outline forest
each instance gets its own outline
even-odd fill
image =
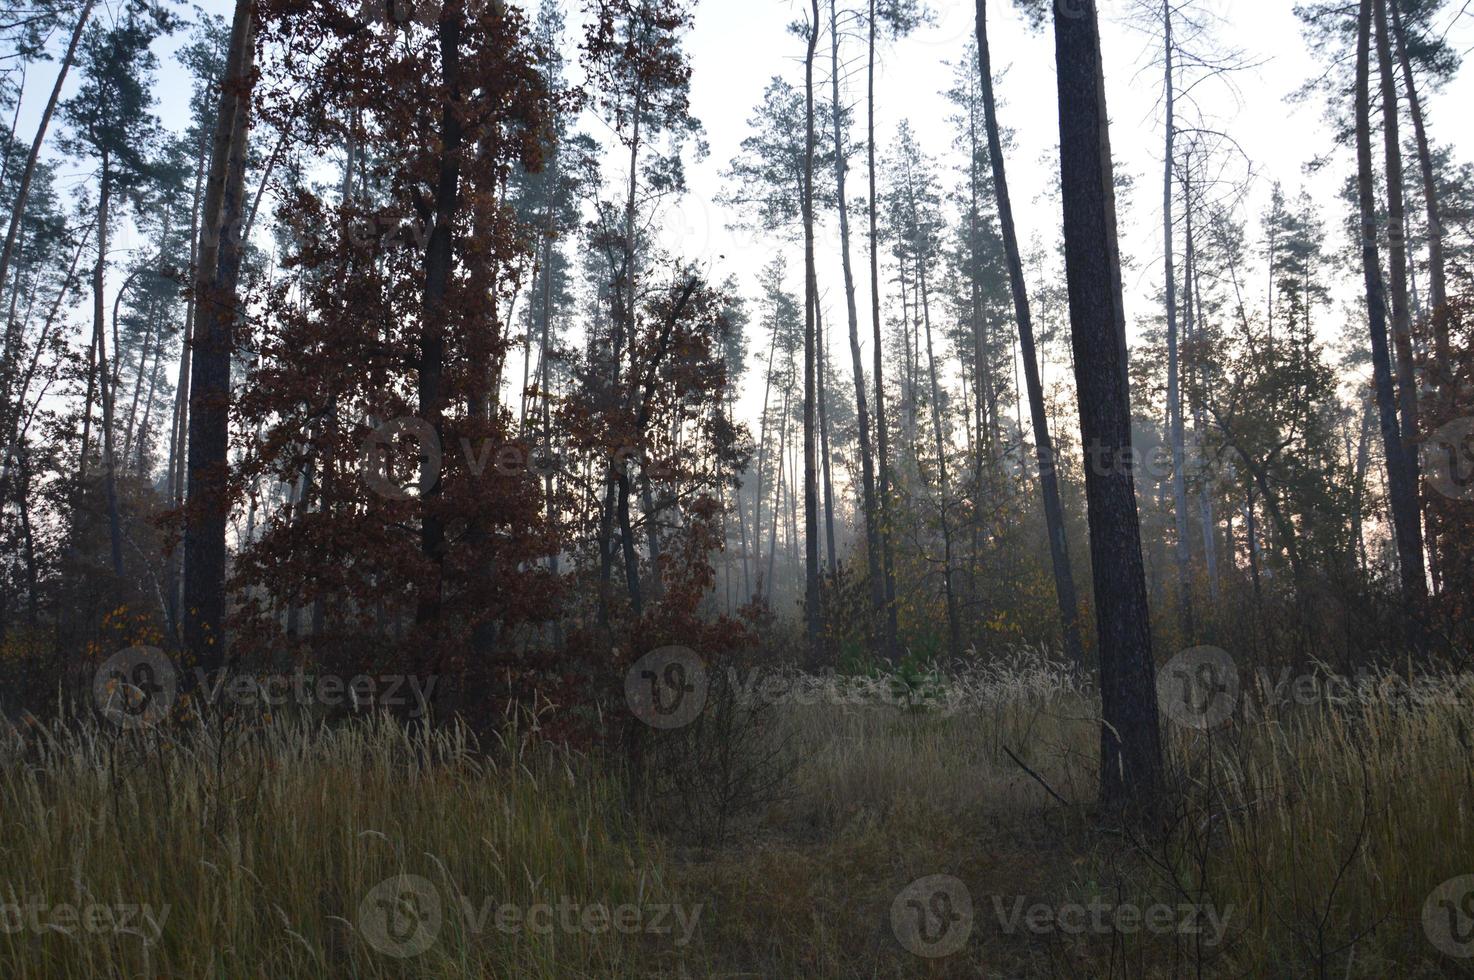
[[[1474,12],[1463,0],[19,0],[0,0],[0,975],[8,977],[1442,977],[1474,974],[1474,147],[1465,141]]]

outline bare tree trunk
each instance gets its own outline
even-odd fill
[[[1184,470],[1184,436],[1179,378],[1178,331],[1173,210],[1173,193],[1175,153],[1175,89],[1171,0],[1162,0],[1164,48],[1164,69],[1165,145],[1163,187],[1164,274],[1167,327],[1168,377],[1167,384],[1168,420],[1172,459],[1172,485],[1176,540],[1175,555],[1178,585],[1178,613],[1184,640],[1191,646],[1195,632],[1191,589],[1189,532]]]
[[[100,402],[103,410],[103,452],[102,457],[109,533],[111,565],[114,575],[121,581],[124,574],[121,551],[121,528],[116,489],[114,443],[114,410],[113,387],[109,382],[105,328],[105,304],[104,295],[111,182],[107,157],[105,150],[101,170],[97,216],[98,253],[93,276],[94,342],[98,353],[97,364]]]
[[[825,377],[827,370],[827,344],[816,297],[815,302],[817,372],[817,388],[823,492],[823,503],[828,573],[832,586],[837,580],[837,558],[835,540],[831,457]]]
[[[832,121],[835,155],[835,172],[841,242],[841,255],[848,319],[849,341],[855,387],[855,399],[861,469],[861,498],[865,528],[870,597],[875,620],[871,625],[871,634],[877,656],[888,656],[889,652],[881,622],[885,614],[885,588],[881,563],[880,518],[877,507],[875,474],[866,391],[859,337],[858,314],[851,251],[846,179],[848,166],[844,143],[839,85],[840,68],[836,0],[830,0]]]
[[[1417,452],[1420,427],[1419,401],[1411,337],[1411,317],[1409,303],[1405,205],[1403,193],[1404,179],[1398,117],[1399,111],[1390,50],[1389,32],[1384,0],[1375,0],[1376,40],[1382,101],[1388,206],[1387,210],[1392,324],[1395,357],[1395,370],[1401,415],[1401,428],[1407,477],[1416,513],[1421,515],[1420,463]]]
[[[941,397],[933,348],[926,277],[923,265],[918,261],[918,283],[920,291],[929,369],[931,396],[931,411],[938,457],[938,504],[941,534],[943,539],[943,573],[944,595],[948,621],[949,654],[954,660],[961,657],[960,617],[953,582],[952,536],[950,527],[948,498],[949,490],[946,443],[941,417]]]
[[[977,0],[976,27],[985,122],[996,199],[1020,341],[1043,500],[1058,607],[1060,611],[1065,654],[1072,663],[1084,664],[1084,654],[1079,632],[1078,602],[1065,532],[1063,511],[1059,494],[1055,453],[1048,425],[1031,314],[1012,208],[997,116],[986,21],[986,0]]]
[[[814,88],[814,66],[819,30],[818,0],[811,0],[806,60],[806,141],[805,145],[803,218],[805,242],[806,304],[804,356],[803,442],[804,468],[805,552],[805,615],[809,657],[816,664],[820,658],[822,629],[821,620],[818,545],[818,501],[815,428],[816,418],[816,310],[817,302],[813,190],[815,145]]]
[[[229,507],[227,495],[231,336],[237,303],[236,290],[242,244],[239,238],[243,209],[245,159],[254,46],[252,6],[249,0],[237,0],[216,122],[201,227],[202,244],[195,285],[195,319],[189,400],[187,486],[184,541],[184,643],[202,669],[215,671],[229,662],[224,625],[225,613],[226,535]]]
[[[1447,317],[1439,313],[1447,303],[1446,266],[1441,210],[1423,107],[1418,94],[1407,50],[1406,36],[1398,2],[1390,4],[1393,34],[1416,139],[1427,219],[1431,303],[1436,353],[1441,375],[1451,369],[1452,357],[1449,339]]]
[[[882,334],[877,221],[877,176],[875,132],[875,74],[877,17],[876,0],[869,0],[869,31],[867,143],[869,192],[868,200],[869,238],[876,426],[876,444],[878,460],[876,507],[884,586],[885,614],[882,619],[885,655],[894,662],[899,656],[899,647],[890,520],[890,472],[888,458],[888,433],[884,393],[884,355]]]
[[[0,285],[6,283],[19,230],[27,204],[29,192],[42,146],[62,90],[75,58],[76,51],[95,4],[95,0],[88,0],[79,14],[46,106],[44,110],[29,152],[25,167],[21,174],[3,249],[0,253]]]
[[[1084,0],[1066,11],[1056,6],[1054,24],[1058,84],[1065,251],[1082,440],[1086,455],[1086,488],[1095,589],[1102,705],[1101,798],[1108,803],[1148,804],[1155,799],[1162,780],[1162,751],[1133,469],[1118,462],[1131,459],[1131,413],[1111,155],[1095,0]]]
[[[1414,620],[1427,596],[1417,496],[1405,458],[1407,451],[1399,425],[1387,336],[1385,295],[1377,238],[1370,127],[1370,39],[1372,30],[1373,0],[1360,0],[1359,29],[1356,71],[1355,122],[1358,162],[1358,195],[1362,228],[1362,255],[1372,355],[1382,435],[1387,463],[1387,481],[1404,597]]]

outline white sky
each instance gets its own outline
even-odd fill
[[[701,0],[686,46],[693,64],[692,107],[705,126],[712,154],[689,169],[690,194],[668,214],[661,240],[708,266],[718,279],[735,272],[748,296],[757,296],[757,271],[784,244],[734,228],[736,217],[715,203],[723,171],[747,133],[746,124],[772,75],[803,84],[803,42],[785,27],[806,15],[808,4],[791,0]],[[1244,146],[1258,172],[1246,213],[1254,219],[1264,211],[1273,180],[1280,179],[1291,202],[1304,185],[1321,205],[1332,252],[1342,248],[1342,211],[1335,195],[1353,163],[1344,151],[1307,184],[1301,167],[1331,147],[1320,98],[1292,105],[1289,95],[1322,69],[1306,49],[1291,0],[1203,0],[1223,18],[1222,45],[1239,48],[1259,67],[1236,76],[1237,100],[1219,86],[1204,91],[1205,108]],[[1126,24],[1134,0],[1103,0],[1101,5],[1105,71],[1117,168],[1136,177],[1138,187],[1119,217],[1123,250],[1137,261],[1125,278],[1128,323],[1156,314],[1149,300],[1161,288],[1161,132],[1158,105],[1161,84],[1147,36]],[[1002,123],[1017,134],[1008,165],[1021,239],[1056,240],[1061,215],[1040,196],[1056,177],[1046,163],[1057,140],[1053,49],[1050,31],[1030,32],[1006,0],[992,0],[989,12],[995,72],[1006,73],[1000,89]],[[883,152],[902,117],[909,119],[924,149],[938,159],[945,188],[956,182],[946,89],[973,29],[973,0],[930,0],[938,23],[884,50],[877,81],[878,138]],[[848,363],[837,229],[832,221],[819,232],[819,270],[832,362],[844,378]],[[1460,119],[1474,99],[1474,83],[1466,72],[1439,93],[1424,93],[1434,140],[1453,145],[1460,160],[1471,157]],[[186,37],[182,33],[162,44],[156,108],[166,125],[179,129],[186,118],[189,84],[170,54]],[[30,138],[55,70],[43,64],[29,78],[18,133]],[[863,338],[867,336],[869,299],[863,219],[856,215],[854,253]],[[863,125],[864,47],[853,39],[841,51],[855,73],[847,93]],[[860,153],[851,169],[850,193],[865,193],[862,129],[850,136]],[[751,419],[761,398],[759,371],[750,371],[740,412]],[[1474,17],[1457,24],[1451,36],[1462,51],[1474,44]],[[791,292],[801,292],[802,245],[790,249]],[[567,0],[570,45],[577,41],[577,3]],[[121,228],[115,248],[149,247]],[[828,84],[828,39],[825,33],[817,76]],[[63,181],[87,179],[84,168],[63,166]],[[229,15],[229,2],[208,0],[203,8]],[[619,180],[619,161],[606,160],[606,178]],[[754,351],[764,347],[756,336],[749,336]]]

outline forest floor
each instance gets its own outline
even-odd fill
[[[411,733],[385,718],[335,728],[279,718],[251,733],[125,736],[88,726],[41,726],[0,737],[0,971],[5,977],[1312,977],[1469,976],[1469,938],[1455,913],[1474,900],[1474,790],[1466,702],[1448,698],[1413,708],[1388,700],[1244,712],[1209,733],[1167,724],[1173,779],[1151,831],[1094,805],[1099,727],[1091,693],[1041,664],[933,679],[934,689],[904,705],[824,701],[736,710],[734,725],[687,733],[648,761],[661,772],[654,804],[634,807],[628,784],[585,756],[548,748],[514,731],[487,747],[462,732]]]

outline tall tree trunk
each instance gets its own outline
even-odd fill
[[[1065,653],[1072,663],[1083,664],[1084,658],[1078,623],[1078,600],[1067,544],[1054,447],[1048,425],[1029,302],[1016,231],[997,116],[986,21],[986,0],[977,0],[976,25],[980,77],[988,145],[996,199],[1018,329],[1029,402],[1058,606],[1060,611]]]
[[[899,656],[899,646],[890,521],[890,472],[888,458],[888,433],[884,393],[884,353],[882,333],[877,220],[877,176],[875,126],[875,78],[877,19],[876,0],[870,0],[867,90],[867,126],[869,247],[873,341],[877,467],[876,509],[884,587],[885,614],[882,619],[885,655],[894,662]]]
[[[835,540],[831,457],[826,386],[827,358],[827,343],[816,296],[815,303],[817,374],[817,393],[821,459],[822,463],[823,505],[825,529],[827,568],[831,586],[837,581],[837,557]]]
[[[1399,425],[1387,336],[1385,292],[1378,249],[1370,128],[1370,49],[1374,0],[1360,0],[1355,99],[1355,124],[1358,164],[1358,197],[1362,229],[1362,261],[1368,311],[1371,348],[1381,428],[1387,464],[1387,481],[1404,597],[1415,620],[1427,595],[1417,495],[1405,457],[1409,449],[1404,443]]]
[[[874,618],[870,626],[875,653],[882,658],[890,654],[882,624],[886,606],[880,542],[880,516],[877,509],[875,470],[859,333],[857,303],[852,262],[846,181],[848,165],[845,149],[839,86],[839,35],[837,25],[837,0],[830,0],[831,58],[831,111],[835,156],[835,173],[841,243],[841,254],[849,332],[849,342],[854,379],[856,412],[861,469],[861,499],[865,528],[870,600]]]
[[[1447,317],[1439,313],[1447,302],[1446,267],[1441,209],[1423,108],[1417,90],[1407,49],[1407,40],[1398,2],[1390,4],[1394,38],[1416,138],[1427,221],[1431,302],[1436,353],[1440,377],[1452,367]]]
[[[440,153],[433,202],[433,223],[424,258],[425,278],[417,385],[419,418],[428,424],[442,445],[446,401],[444,391],[446,331],[446,298],[455,263],[453,234],[459,194],[460,158],[464,140],[460,101],[460,46],[462,26],[458,12],[448,11],[442,14],[438,28],[443,94],[439,112]],[[421,521],[420,548],[434,570],[422,585],[416,612],[416,625],[427,629],[427,665],[437,665],[440,657],[440,619],[444,594],[445,522],[438,509],[443,487],[440,474],[432,467],[432,461],[422,454],[420,481]]]
[[[231,336],[237,303],[236,290],[242,244],[239,238],[244,202],[244,178],[250,92],[254,55],[254,27],[251,0],[237,0],[215,127],[201,229],[202,244],[195,285],[196,313],[192,345],[184,543],[183,643],[207,672],[229,663],[224,626],[225,613],[226,535],[229,507],[227,495]]]
[[[955,660],[961,657],[960,617],[953,581],[953,551],[948,502],[949,488],[946,440],[941,417],[941,395],[933,349],[927,284],[924,266],[918,254],[918,284],[920,292],[928,360],[931,397],[931,411],[938,457],[938,504],[940,527],[943,540],[943,572],[944,596],[948,622],[948,642],[949,656]]]
[[[1382,102],[1386,169],[1387,209],[1392,327],[1395,356],[1395,370],[1401,415],[1401,430],[1408,481],[1417,513],[1421,514],[1420,464],[1417,451],[1420,427],[1419,400],[1411,336],[1402,151],[1399,130],[1399,110],[1390,49],[1389,29],[1384,0],[1375,0],[1376,40]]]
[[[96,0],[88,0],[79,14],[51,92],[34,137],[12,206],[12,211],[3,248],[0,252],[0,285],[6,283],[19,230],[27,204],[30,187],[37,166],[39,154],[78,47]]]
[[[184,442],[187,431],[193,327],[197,308],[195,289],[190,289],[186,298],[186,312],[182,335],[174,406],[172,411],[166,482],[167,500],[176,509],[183,506],[186,456]],[[202,193],[207,153],[206,130],[202,122],[198,147],[196,174],[192,193],[190,239],[190,261],[188,271],[194,282],[198,279],[199,237]],[[165,569],[166,610],[170,631],[176,640],[180,640],[180,621],[179,614],[181,549],[175,547],[166,558]]]
[[[818,0],[811,0],[811,6],[805,66],[806,80],[806,140],[805,144],[803,217],[805,244],[806,300],[804,356],[803,441],[804,469],[805,551],[805,616],[809,656],[815,664],[819,660],[822,629],[821,620],[818,545],[818,499],[816,445],[816,308],[817,302],[813,189],[815,145],[814,87],[814,66],[819,30]]]
[[[114,386],[109,383],[105,326],[105,303],[104,296],[111,183],[107,154],[104,150],[101,170],[97,216],[97,233],[98,253],[93,275],[94,342],[98,353],[97,365],[99,385],[99,398],[103,411],[103,452],[102,456],[112,571],[120,582],[124,573],[121,551],[121,527],[116,489],[114,442]],[[114,356],[118,353],[115,345]]]
[[[1086,488],[1096,604],[1102,708],[1101,757],[1101,795],[1104,802],[1145,804],[1154,799],[1162,779],[1161,741],[1133,471],[1118,461],[1131,459],[1131,413],[1111,155],[1095,0],[1083,0],[1068,11],[1056,6],[1054,24],[1058,85],[1065,252],[1082,441],[1086,454]]]
[[[1184,641],[1191,646],[1195,632],[1191,589],[1189,528],[1184,471],[1184,435],[1179,377],[1178,334],[1179,327],[1176,289],[1173,208],[1173,193],[1175,153],[1175,89],[1171,0],[1163,0],[1165,143],[1163,186],[1164,277],[1167,326],[1168,377],[1167,384],[1168,419],[1172,458],[1172,485],[1176,540],[1175,551],[1178,591],[1178,613]]]
[[[1184,325],[1184,338],[1190,342],[1202,337],[1204,316],[1193,221],[1193,205],[1191,175],[1191,153],[1184,166],[1184,206],[1186,259],[1185,294],[1188,301]],[[1216,525],[1212,496],[1205,475],[1201,475],[1197,493],[1210,602],[1216,607],[1219,597]],[[1201,369],[1196,373],[1188,376],[1186,400],[1193,413],[1194,445],[1200,447],[1205,421],[1201,391]]]

